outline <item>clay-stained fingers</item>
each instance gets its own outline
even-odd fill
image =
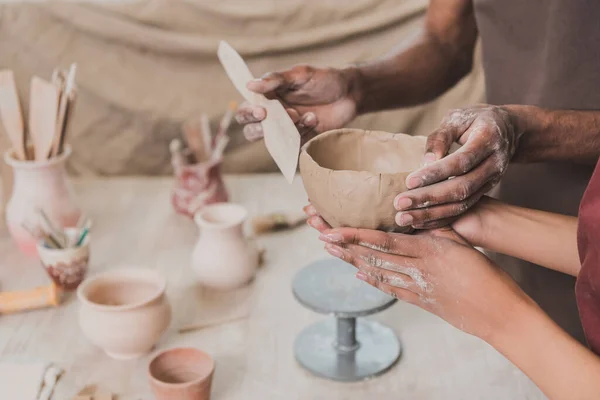
[[[315,207],[310,203],[303,207],[303,211],[308,217],[317,216],[319,215]]]
[[[401,288],[387,284],[378,280],[374,277],[368,275],[361,271],[359,271],[356,275],[358,279],[362,280],[372,286],[387,294],[392,297],[412,304],[419,305],[421,302],[421,296],[418,294],[407,289]]]
[[[413,189],[433,184],[447,179],[451,177],[463,175],[472,170],[496,151],[500,151],[497,146],[489,144],[493,140],[489,131],[494,128],[486,125],[478,124],[474,124],[462,135],[466,135],[473,139],[468,140],[464,145],[455,152],[437,161],[431,163],[410,174],[406,180],[407,188]],[[497,139],[502,140],[499,136]]]
[[[471,171],[463,175],[427,186],[407,191],[398,195],[394,200],[394,207],[400,211],[411,210],[439,205],[452,203],[459,204],[466,203],[473,195],[477,193],[490,182],[498,182],[502,174],[502,168],[496,156],[489,157]],[[461,213],[459,209],[457,214],[447,214],[446,217],[457,215]]]
[[[266,94],[276,92],[277,94],[285,96],[288,91],[296,90],[310,80],[315,69],[306,65],[297,65],[290,69],[278,72],[270,72],[257,79],[248,82],[247,87],[250,90],[257,93]]]
[[[307,219],[307,224],[321,233],[322,233],[332,228],[331,227],[322,217],[318,216],[313,216]]]
[[[240,124],[245,124],[259,122],[265,119],[267,114],[266,110],[262,106],[254,105],[248,102],[243,102],[236,111],[235,117],[236,121]]]
[[[406,256],[411,257],[418,257],[424,253],[427,249],[427,242],[420,238],[410,235],[395,233],[388,233],[374,230],[350,228],[338,228],[325,231],[319,236],[320,240],[330,243],[339,245],[348,244],[354,244],[373,249],[381,252]]]
[[[244,137],[249,141],[256,141],[262,138],[263,138],[263,132],[262,127],[260,123],[252,123],[244,126],[243,131]]]
[[[396,214],[395,219],[396,223],[400,226],[411,226],[418,229],[428,229],[439,228],[450,224],[476,204],[485,194],[495,186],[497,179],[493,179],[477,189],[474,193],[469,195],[466,199],[439,205],[427,206],[427,207],[402,211]],[[445,184],[459,178],[457,178],[431,186],[432,189],[435,186]]]

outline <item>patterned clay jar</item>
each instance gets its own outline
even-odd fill
[[[243,232],[243,224],[247,217],[247,210],[240,205],[229,203],[207,205],[195,215],[194,219],[200,229],[200,236],[192,255],[192,266],[202,285],[216,289],[227,290],[239,287],[249,282],[255,275],[259,262],[259,252],[254,242],[246,239]]]
[[[5,162],[12,167],[14,176],[12,194],[6,208],[6,221],[11,235],[22,252],[31,256],[37,257],[37,239],[22,227],[23,223],[34,225],[39,222],[38,209],[43,209],[53,223],[62,227],[75,227],[82,211],[76,204],[74,194],[66,173],[65,164],[71,153],[71,148],[66,146],[64,152],[59,156],[43,161],[20,161],[14,158],[12,150],[4,154]]]
[[[171,201],[174,208],[178,213],[192,217],[203,207],[209,204],[224,202],[228,201],[228,195],[222,177],[220,168],[221,164],[221,160],[211,160],[204,162],[190,165],[174,166],[175,176],[175,186],[172,193]]]

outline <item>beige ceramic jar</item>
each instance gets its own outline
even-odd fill
[[[79,321],[81,329],[87,338],[110,356],[117,359],[130,359],[139,357],[149,352],[169,325],[171,318],[171,309],[165,294],[166,282],[157,272],[143,268],[130,268],[111,271],[86,279],[79,287],[77,292],[80,302]]]

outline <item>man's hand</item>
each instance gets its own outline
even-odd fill
[[[394,201],[394,206],[399,212],[396,216],[396,223],[401,226],[412,226],[422,229],[434,228],[447,225],[470,208],[487,192],[499,182],[516,150],[521,133],[516,127],[509,112],[501,107],[483,105],[453,111],[444,119],[440,127],[429,136],[426,147],[425,166],[409,175],[407,179],[407,186],[410,190],[397,196]],[[447,155],[454,141],[462,145],[456,152]]]
[[[529,306],[535,305],[510,277],[481,253],[468,244],[452,229],[425,231],[415,235],[388,233],[379,231],[349,228],[339,228],[324,231],[319,238],[325,242],[325,248],[330,254],[347,262],[358,268],[357,277],[388,294],[402,300],[416,305],[439,316],[459,329],[488,341],[495,335],[502,333],[505,327],[511,323],[510,318],[522,305]]]
[[[318,68],[302,65],[285,71],[269,73],[260,78],[249,82],[247,86],[249,90],[262,94],[271,99],[275,98],[281,101],[300,132],[304,142],[319,133],[332,129],[340,128],[356,117],[359,74],[354,68],[341,69],[325,68]],[[237,122],[245,125],[243,131],[246,138],[251,141],[259,139],[263,136],[260,121],[266,118],[266,111],[263,107],[249,104],[245,102],[238,109],[236,116]]]

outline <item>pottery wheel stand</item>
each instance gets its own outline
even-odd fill
[[[354,277],[357,269],[339,259],[324,259],[316,262],[305,267],[297,273],[293,280],[292,286],[295,297],[302,305],[318,313],[333,315],[334,317],[316,323],[305,328],[295,339],[295,356],[299,364],[317,376],[339,381],[359,381],[379,375],[390,369],[400,357],[402,347],[394,332],[388,327],[377,322],[358,318],[379,312],[391,306],[396,300]]]

